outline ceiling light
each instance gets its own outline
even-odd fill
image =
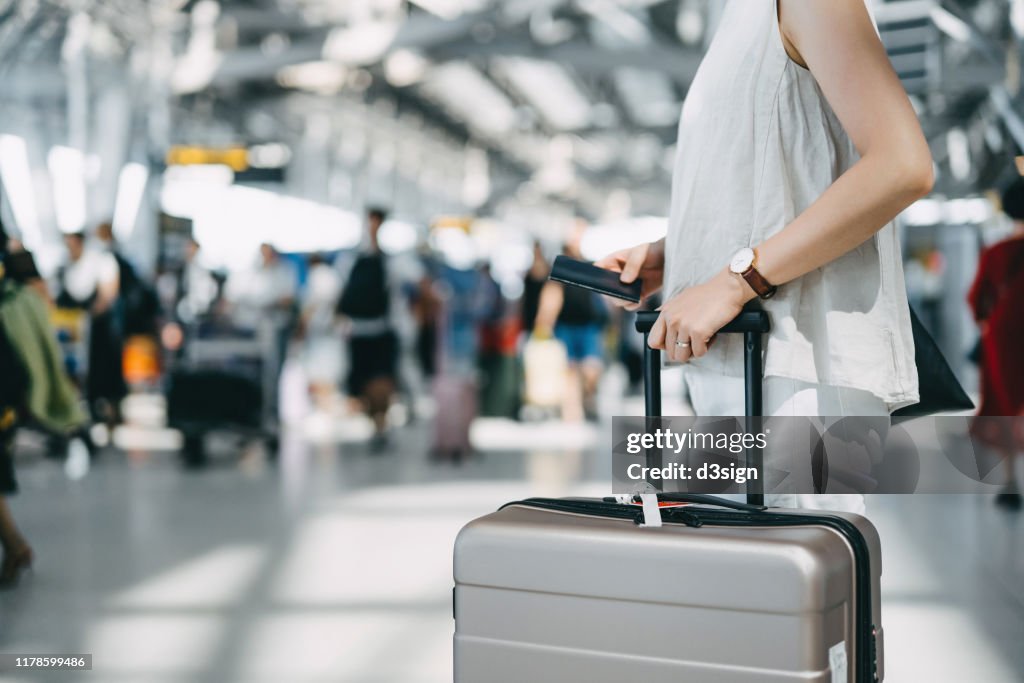
[[[972,170],[969,139],[965,131],[960,128],[953,128],[947,133],[946,141],[950,170],[954,178],[963,182],[969,178]]]
[[[268,143],[250,147],[247,152],[249,166],[256,168],[283,168],[291,161],[291,150],[285,145],[281,143]]]
[[[578,137],[574,139],[574,157],[577,162],[588,169],[595,171],[603,171],[609,169],[617,159],[620,149],[617,138],[606,135],[602,136]]]
[[[621,47],[641,45],[648,45],[653,41],[649,27],[635,15],[609,0],[579,0],[579,6],[582,11],[592,16],[595,20],[592,29],[595,38],[606,47]]]
[[[478,208],[484,205],[491,195],[492,189],[490,175],[490,168],[488,156],[485,150],[477,148],[471,148],[466,151],[465,166],[465,171],[462,190],[462,201],[467,207]]]
[[[497,69],[525,99],[529,101],[547,123],[557,130],[574,130],[588,126],[591,119],[591,104],[565,70],[556,63],[534,59],[514,57],[495,60]]]
[[[463,229],[454,227],[444,227],[433,230],[430,237],[431,246],[440,256],[443,262],[457,270],[468,270],[475,266],[480,256],[478,248],[474,241]]]
[[[430,63],[421,54],[405,49],[400,49],[389,55],[385,61],[384,67],[386,80],[394,87],[408,87],[420,81],[426,73]]]
[[[972,32],[970,26],[960,18],[950,12],[946,9],[940,6],[936,6],[931,9],[931,16],[936,26],[950,37],[959,42],[963,43],[967,43],[971,40]]]
[[[465,3],[464,0],[410,0],[412,4],[419,6],[420,8],[445,20],[451,20],[456,18],[463,12]]]
[[[949,200],[933,198],[919,200],[906,209],[902,215],[902,220],[908,225],[914,226],[953,225],[975,225],[985,223],[994,216],[994,208],[991,202],[984,197],[972,197]]]
[[[325,59],[352,65],[368,65],[378,62],[387,52],[392,45],[399,30],[401,23],[393,21],[375,21],[360,22],[351,26],[332,30],[325,41],[322,52]]]
[[[288,253],[330,252],[353,247],[359,243],[362,230],[360,220],[355,213],[338,208],[265,190],[238,185],[205,188],[204,201],[196,202],[190,217],[193,221],[193,232],[210,263],[233,270],[243,269],[249,266],[261,242],[269,242],[280,251]]]
[[[125,242],[129,240],[134,230],[137,218],[144,196],[149,174],[148,169],[145,165],[135,162],[128,162],[122,169],[119,175],[117,192],[112,226],[116,239],[121,242]]]
[[[616,251],[632,247],[645,242],[657,241],[666,235],[668,220],[664,217],[647,216],[627,219],[589,227],[583,235],[580,246],[584,258],[596,260]]]
[[[176,63],[171,79],[172,90],[176,94],[191,94],[201,91],[210,85],[222,61],[222,57],[218,54],[213,52],[185,53],[185,55]]]
[[[455,116],[480,133],[491,136],[505,135],[513,129],[517,121],[515,109],[507,96],[473,66],[464,62],[451,62],[434,69],[422,86],[425,94],[440,103]]]
[[[989,121],[985,126],[983,135],[986,144],[990,152],[994,154],[1002,153],[1005,143],[1003,135],[998,126]]]
[[[902,214],[902,219],[905,224],[913,226],[925,226],[936,225],[942,221],[944,212],[943,207],[943,201],[931,198],[926,198],[917,201],[910,205]]]
[[[1015,33],[1018,38],[1024,40],[1024,0],[1012,0],[1010,12],[1010,19],[1011,25]]]
[[[534,175],[533,180],[543,192],[552,195],[570,195],[576,186],[576,176],[573,152],[573,140],[565,136],[558,136],[551,139],[547,146],[544,162]]]
[[[946,223],[952,225],[981,225],[993,217],[995,211],[990,201],[983,197],[975,197],[951,200],[946,203]]]
[[[697,45],[705,34],[704,17],[698,4],[693,0],[684,0],[679,9],[676,22],[676,31],[681,41],[687,45]]]
[[[277,72],[277,82],[283,87],[305,90],[326,95],[335,94],[343,89],[348,78],[348,71],[343,65],[326,61],[316,61],[285,67]]]
[[[42,237],[39,220],[35,205],[36,197],[32,182],[32,173],[28,157],[27,147],[24,138],[14,135],[0,135],[0,174],[15,221],[26,247],[30,250],[35,250],[42,245]]]
[[[216,47],[216,24],[220,14],[220,5],[212,0],[202,0],[191,11],[191,34],[186,52],[176,63],[171,78],[172,90],[177,94],[189,94],[201,91],[210,85],[223,59]]]
[[[635,68],[619,68],[614,74],[614,82],[629,111],[630,117],[640,125],[654,127],[674,125],[678,120],[681,106],[671,81],[664,74]]]
[[[65,233],[79,232],[85,227],[86,217],[85,162],[83,153],[78,149],[62,146],[54,146],[49,152],[47,161],[53,186],[53,198],[57,224],[60,230]]]
[[[529,29],[531,38],[538,44],[546,46],[559,44],[569,40],[576,34],[576,28],[570,19],[556,19],[550,10],[544,11],[539,9],[529,14]]]
[[[226,187],[230,186],[234,179],[234,173],[228,166],[218,165],[169,166],[164,173],[160,197],[160,207],[167,214],[183,218],[191,218],[205,207],[219,202]]]
[[[419,242],[419,232],[415,226],[407,222],[391,219],[381,225],[378,236],[378,242],[381,250],[388,254],[398,254],[413,250]]]

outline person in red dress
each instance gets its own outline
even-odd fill
[[[1021,352],[1021,341],[1024,337],[1024,179],[1018,179],[1003,194],[1003,210],[1013,221],[1014,227],[1011,236],[989,247],[982,253],[975,281],[969,293],[969,302],[981,331],[981,405],[972,429],[974,436],[1003,453],[1008,475],[1006,487],[996,498],[997,505],[1017,510],[1022,507],[1022,497],[1016,478],[1015,466],[1017,458],[1024,447],[1023,420],[987,420],[983,418],[1005,416],[1024,417],[1024,356]]]

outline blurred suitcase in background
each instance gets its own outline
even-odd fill
[[[524,346],[523,355],[525,378],[525,403],[531,406],[545,408],[560,408],[566,388],[566,376],[568,365],[566,349],[562,343],[554,339],[536,339],[531,337]]]
[[[192,369],[180,368],[171,372],[167,383],[166,394],[168,426],[182,431],[184,441],[182,451],[183,463],[192,468],[206,465],[205,437],[210,431],[229,430],[241,433],[263,434],[263,394],[260,381],[252,376],[216,369]]]
[[[881,572],[879,535],[868,520],[853,514],[764,509],[756,485],[745,504],[699,495],[662,496],[691,504],[654,513],[608,499],[530,499],[510,504],[465,526],[456,540],[454,559],[454,666],[456,683],[517,683],[521,681],[611,683],[632,680],[654,683],[868,683],[883,680],[879,585]],[[745,333],[748,415],[760,416],[761,336],[768,326],[766,314],[748,311],[722,331]],[[646,414],[660,416],[660,354],[645,347]],[[647,334],[658,314],[641,314],[636,327]]]
[[[185,463],[190,466],[200,466],[206,463],[205,438],[210,431],[230,432],[246,440],[258,439],[264,442],[270,457],[276,457],[278,442],[277,396],[280,378],[278,338],[279,329],[272,320],[267,320],[255,330],[235,328],[215,318],[195,324],[188,332],[182,354],[171,362],[165,388],[169,426],[181,430],[184,438],[182,453]]]
[[[257,428],[261,427],[262,405],[262,393],[259,381],[255,378],[232,372],[213,369],[178,369],[171,373],[167,394],[168,421],[170,425],[191,430],[197,428],[223,428],[240,427]]]
[[[432,451],[435,458],[457,460],[471,453],[470,433],[471,425],[477,414],[477,387],[470,377],[458,374],[436,376],[433,382],[433,393],[437,408],[435,423],[435,436]]]

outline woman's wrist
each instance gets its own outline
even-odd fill
[[[714,278],[725,293],[727,300],[737,303],[741,307],[752,300],[758,298],[757,294],[750,286],[743,277],[732,272],[729,268],[725,268],[718,273]]]

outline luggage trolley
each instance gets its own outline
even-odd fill
[[[244,438],[264,439],[272,458],[276,456],[278,436],[274,397],[277,387],[277,329],[271,322],[264,322],[254,331],[220,327],[208,324],[198,324],[192,327],[182,355],[175,362],[167,385],[167,403],[168,425],[183,432],[184,439],[182,454],[185,465],[195,467],[207,464],[205,438],[208,433],[226,431],[238,434]]]

